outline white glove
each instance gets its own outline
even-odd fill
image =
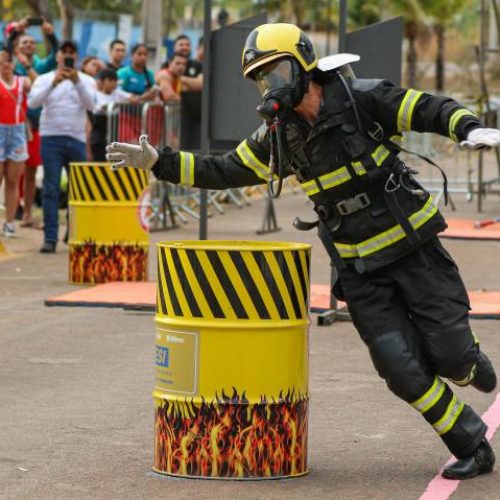
[[[111,169],[115,170],[125,166],[150,170],[154,165],[158,159],[159,155],[155,148],[148,143],[148,135],[141,135],[139,139],[139,146],[126,143],[113,142],[106,147],[107,152],[106,157],[107,161],[112,163]]]
[[[485,148],[491,148],[500,146],[500,130],[491,128],[476,128],[469,133],[466,140],[461,142],[460,146],[465,149],[475,150]]]

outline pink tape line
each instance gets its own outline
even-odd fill
[[[457,459],[451,456],[450,458],[428,485],[425,491],[419,500],[447,500],[456,490],[460,484],[460,480],[449,480],[441,477],[441,473],[445,466]],[[484,414],[482,417],[488,428],[486,436],[490,441],[500,425],[500,392],[493,403]]]

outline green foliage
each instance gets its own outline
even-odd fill
[[[450,24],[455,18],[458,18],[463,9],[473,2],[470,0],[420,0],[424,10],[437,24],[444,25]]]
[[[374,0],[351,0],[348,4],[348,14],[350,22],[356,27],[363,27],[380,21],[382,16],[382,6],[380,1]]]

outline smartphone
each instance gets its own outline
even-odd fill
[[[71,57],[65,57],[64,59],[64,63],[65,67],[70,68],[74,68],[74,59]]]
[[[32,17],[28,17],[27,20],[28,25],[33,26],[40,26],[44,23],[44,19],[42,18]]]

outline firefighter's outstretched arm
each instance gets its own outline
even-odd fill
[[[146,136],[140,136],[139,145],[114,142],[107,146],[107,160],[112,163],[112,169],[120,168],[126,166],[151,170],[158,179],[190,187],[195,187],[211,189],[224,189],[266,183],[269,176],[269,148],[265,140],[258,141],[254,137],[245,140],[234,150],[226,154],[218,156],[211,155],[203,156],[189,152],[173,152],[168,146],[158,151],[148,143]]]
[[[419,132],[427,132],[436,133],[448,137],[462,146],[473,149],[485,147],[500,147],[500,131],[492,128],[485,128],[477,116],[458,102],[446,96],[437,96],[417,90],[400,88],[395,86],[388,81],[382,80],[371,94],[372,100],[367,103],[375,116],[382,117],[382,125],[389,130],[395,130],[399,133],[411,130]]]

